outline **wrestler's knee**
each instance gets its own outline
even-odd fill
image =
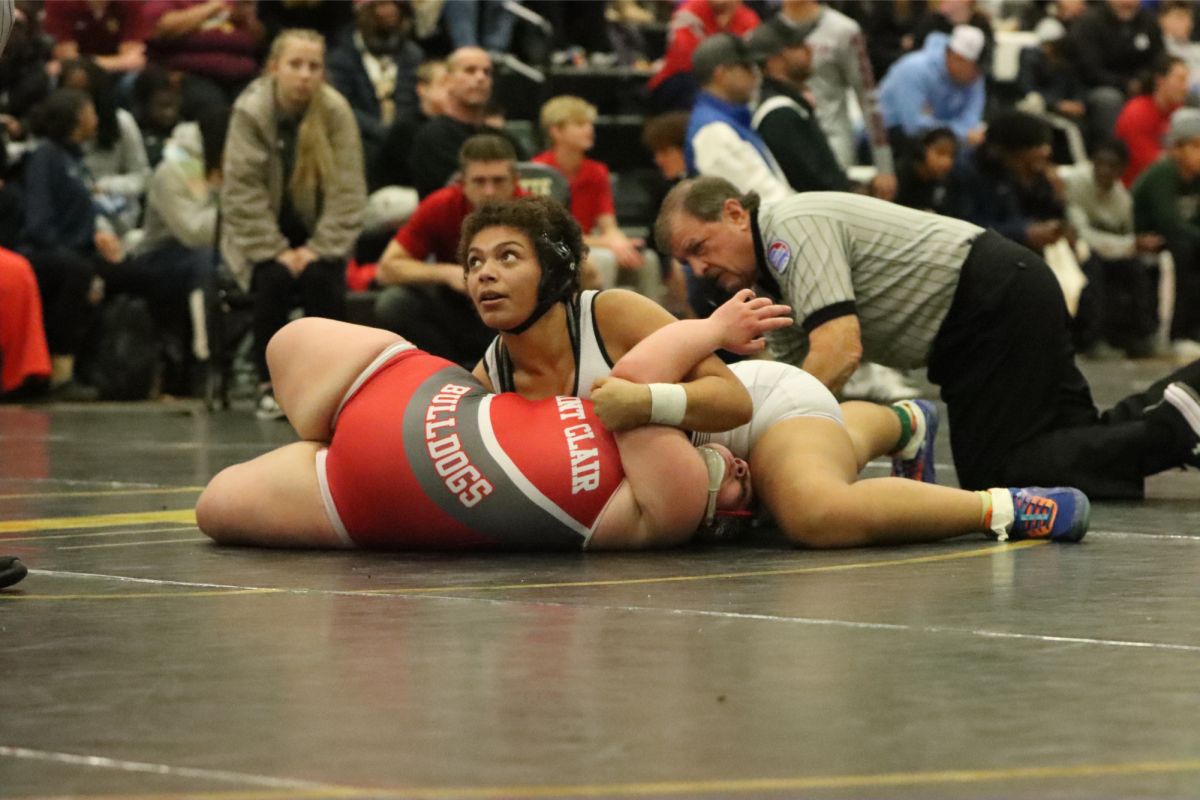
[[[845,510],[838,498],[838,492],[810,493],[807,497],[799,498],[781,513],[776,514],[777,524],[791,542],[813,549],[827,549],[860,546],[869,540],[869,532],[845,514]]]
[[[316,317],[303,317],[288,323],[271,337],[268,343],[266,352],[268,364],[272,369],[282,366],[294,356],[304,349],[306,342],[310,341],[312,336],[319,335],[324,323],[329,321]]]
[[[234,466],[221,471],[211,480],[198,499],[195,511],[197,524],[201,532],[218,542],[232,541],[237,530],[238,510],[238,500],[242,493],[239,488],[238,469]]]

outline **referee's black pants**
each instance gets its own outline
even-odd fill
[[[1163,389],[1174,380],[1185,379],[1194,386],[1200,377],[1200,361],[1189,365],[1101,414],[1095,407],[1087,381],[1075,365],[1066,305],[1056,278],[1040,256],[989,230],[980,236],[970,250],[952,305],[930,349],[928,379],[939,385],[948,410],[951,446],[960,486],[975,490],[1006,486],[1075,486],[1094,499],[1141,499],[1144,491],[1143,477],[1183,463],[1189,452],[1177,429],[1159,414],[1147,419],[1143,409],[1161,400]]]

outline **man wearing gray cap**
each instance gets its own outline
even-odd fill
[[[959,24],[950,35],[931,32],[921,50],[904,56],[892,66],[880,84],[879,103],[885,124],[896,143],[938,127],[950,127],[961,142],[975,146],[983,140],[982,116],[985,100],[984,80],[978,65],[986,40],[980,28]]]
[[[1175,302],[1170,331],[1171,339],[1176,342],[1200,340],[1200,110],[1184,106],[1172,114],[1165,143],[1167,156],[1156,161],[1141,174],[1132,189],[1136,233],[1156,233],[1164,238],[1175,264]]]
[[[770,149],[752,128],[749,104],[758,89],[761,76],[747,42],[731,34],[721,33],[708,38],[693,52],[692,71],[701,87],[691,114],[684,150],[685,160],[690,173],[725,178],[743,191],[756,190],[762,197],[777,200],[792,196],[794,192]]]
[[[818,121],[813,107],[802,93],[805,81],[811,73],[812,55],[804,39],[812,24],[802,27],[787,25],[776,18],[762,24],[751,33],[747,43],[762,66],[763,75],[759,104],[752,118],[752,126],[771,150],[791,187],[797,191],[848,191],[851,187]]]

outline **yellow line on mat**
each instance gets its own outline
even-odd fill
[[[586,586],[614,586],[740,578],[844,571],[948,561],[1002,552],[1045,544],[1041,540],[1018,542],[960,552],[910,558],[824,566],[667,577],[550,583],[435,587],[407,589],[403,588],[372,590],[338,590],[337,595],[401,596],[422,593],[555,588],[570,588]],[[154,592],[119,594],[34,595],[11,593],[0,594],[0,599],[54,600],[71,599],[114,599],[168,597],[217,596],[225,594],[284,593],[292,590],[268,588],[240,589],[197,592]],[[190,540],[168,540],[172,542],[194,541]],[[206,541],[198,537],[195,541]],[[76,547],[58,549],[80,549]],[[160,543],[152,541],[145,544]]]
[[[991,554],[1045,544],[1045,540],[1028,540],[961,552],[883,561],[858,562],[847,564],[694,575],[588,581],[568,581],[552,583],[527,583],[492,585],[468,585],[441,587],[352,590],[345,592],[356,594],[406,594],[469,591],[486,591],[603,586],[614,586],[695,581],[845,571],[871,568],[940,562]]]
[[[171,522],[196,525],[194,508],[184,510],[149,512],[121,513],[102,515],[16,520],[0,522],[0,533],[45,530],[62,530],[136,524],[166,523]]]
[[[303,800],[321,798],[377,798],[381,800],[439,800],[443,798],[467,798],[471,800],[533,800],[558,797],[619,797],[809,791],[823,789],[857,789],[881,787],[1089,778],[1200,771],[1200,760],[1182,760],[1064,766],[1026,767],[979,770],[953,770],[784,778],[548,786],[394,788],[368,788],[332,786],[328,788],[259,790],[177,794],[121,794],[127,800],[271,800]],[[70,795],[81,800],[100,800],[107,795]]]
[[[79,533],[52,534],[22,537],[0,537],[0,545],[6,545],[13,542],[40,541],[56,540],[67,538],[88,538],[130,535],[142,535],[167,532],[180,532],[197,529],[195,525],[176,525],[172,527],[141,529],[127,529],[123,530]]]
[[[37,492],[13,494],[0,494],[0,500],[82,497],[145,495],[183,493],[200,493],[205,487],[171,487],[169,488],[156,488],[113,490],[78,491],[64,492]]]

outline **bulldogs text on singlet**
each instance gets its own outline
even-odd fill
[[[448,383],[432,398],[425,415],[425,437],[427,450],[437,472],[444,480],[446,488],[456,495],[460,503],[470,509],[494,491],[494,487],[480,472],[463,450],[461,440],[455,430],[458,426],[457,408],[463,396],[471,391],[471,387]]]

